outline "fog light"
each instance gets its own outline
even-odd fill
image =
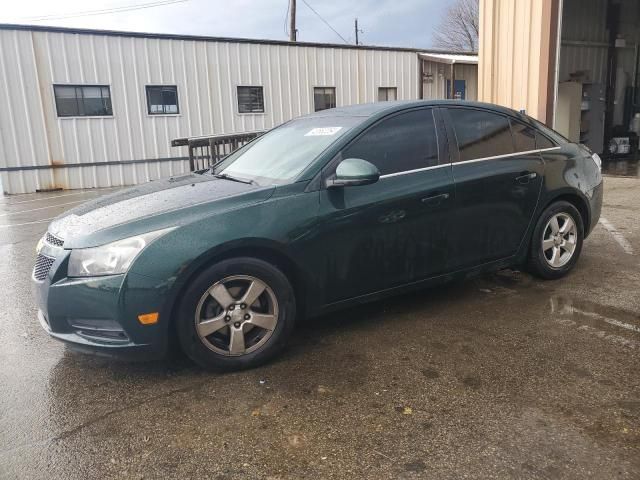
[[[138,316],[138,319],[141,324],[146,325],[156,324],[158,322],[158,318],[159,316],[158,312],[154,312],[152,313],[142,314]]]

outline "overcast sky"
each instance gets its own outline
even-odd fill
[[[5,0],[0,11],[0,23],[16,23],[72,27],[218,36],[287,40],[285,29],[288,0],[91,0]],[[431,47],[431,31],[441,18],[450,0],[306,0],[332,27],[350,43],[354,42],[354,18],[358,17],[361,31],[360,40],[364,44],[415,47]],[[298,0],[298,41],[344,43],[344,41],[310,10],[303,0]],[[176,3],[135,10],[98,15],[86,15],[101,10],[151,4],[164,1]],[[85,15],[67,18],[57,17],[80,14]]]

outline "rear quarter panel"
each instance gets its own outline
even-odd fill
[[[552,150],[542,152],[545,165],[545,172],[544,181],[537,213],[538,217],[549,204],[559,197],[570,195],[580,198],[587,215],[584,219],[585,225],[585,234],[589,233],[597,222],[599,216],[601,200],[602,177],[598,168],[588,152],[578,145],[571,143],[566,143]]]

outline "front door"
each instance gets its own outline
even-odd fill
[[[441,164],[435,117],[433,109],[416,109],[385,118],[367,130],[341,152],[340,158],[362,158],[377,166],[381,174],[380,181],[370,185],[328,189],[321,190],[319,217],[321,236],[318,240],[322,250],[322,267],[325,279],[326,303],[331,303],[424,279],[444,272],[447,260],[447,236],[449,217],[454,195],[450,164]]]
[[[451,242],[450,269],[457,270],[507,258],[516,254],[531,221],[536,207],[543,180],[544,164],[540,155],[535,148],[535,134],[533,129],[505,115],[481,109],[451,107],[443,110],[452,149],[452,172],[455,184],[456,200]]]

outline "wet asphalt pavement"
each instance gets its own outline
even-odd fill
[[[289,349],[273,363],[255,370],[223,375],[205,373],[179,355],[157,363],[124,363],[73,353],[41,331],[30,295],[30,277],[36,244],[51,217],[107,190],[0,197],[0,279],[0,478],[41,479],[136,478],[288,479],[315,478],[640,478],[640,179],[607,177],[603,218],[586,243],[576,270],[564,280],[545,282],[512,270],[333,314],[298,326]]]

